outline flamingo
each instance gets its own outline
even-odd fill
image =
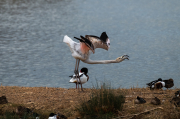
[[[78,43],[74,41],[69,37],[66,34],[64,37],[63,42],[67,43],[68,47],[69,46],[72,53],[72,55],[76,60],[75,68],[74,72],[77,78],[78,77],[79,77],[78,69],[80,61],[80,60],[85,63],[92,64],[103,64],[114,63],[118,63],[124,61],[126,58],[127,60],[129,56],[128,55],[124,55],[115,59],[116,60],[91,60],[89,57],[91,53],[91,52],[95,53],[95,49],[97,48],[101,48],[107,50],[109,49],[110,45],[110,41],[106,33],[107,32],[103,32],[100,37],[92,35],[86,35],[85,37],[81,36],[80,37],[82,38],[73,37],[80,41],[80,43]],[[81,85],[81,90],[83,91],[82,87],[82,83],[80,83]],[[82,81],[79,78],[80,82]],[[78,87],[79,89],[79,84]]]

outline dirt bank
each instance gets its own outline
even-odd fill
[[[0,86],[0,97],[5,95],[9,103],[7,104],[0,105],[2,110],[6,110],[10,106],[15,108],[17,104],[18,105],[22,105],[28,108],[35,110],[43,111],[48,113],[53,112],[55,113],[60,112],[62,113],[71,119],[80,116],[76,110],[75,108],[83,99],[88,98],[92,90],[93,89],[84,89],[84,92],[78,90],[73,88],[71,89],[58,88],[38,87],[27,87],[7,86]],[[176,107],[169,102],[172,98],[174,94],[178,89],[170,90],[164,90],[152,91],[147,88],[132,88],[130,89],[115,89],[117,92],[122,91],[126,94],[126,99],[123,110],[122,112],[119,112],[119,116],[125,116],[139,113],[140,112],[146,111],[157,107],[162,107],[163,109],[153,111],[149,114],[143,115],[146,117],[150,118],[155,118],[156,116],[159,118],[164,118],[165,115],[172,116],[171,114],[177,116],[173,113],[175,113],[179,114],[179,108],[174,109]],[[144,104],[134,104],[134,99],[138,96],[143,97],[147,102]],[[161,100],[162,104],[160,105],[154,105],[150,104],[151,99],[155,96],[157,97]],[[128,117],[123,117],[126,118],[130,118]],[[174,111],[177,110],[178,109],[178,111]],[[166,112],[166,114],[163,113]]]

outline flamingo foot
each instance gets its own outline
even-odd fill
[[[122,57],[122,59],[126,59],[129,60],[129,56],[128,55],[124,55],[120,57]]]

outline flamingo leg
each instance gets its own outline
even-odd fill
[[[82,82],[81,84],[81,89],[83,92]],[[80,80],[80,82],[81,82],[81,81]]]
[[[76,59],[75,69],[74,72],[76,76],[76,80],[78,76],[78,72],[77,61],[79,60]],[[77,86],[78,84],[78,88],[79,90],[78,80],[76,84],[76,88],[77,90]]]
[[[76,84],[76,90],[77,88],[77,84],[78,86],[78,90],[79,88],[79,81],[81,85],[81,89],[83,92],[81,81],[79,75],[79,71],[78,71],[80,60],[78,59],[76,59],[76,63],[74,72],[76,76],[76,80],[78,77],[78,80]]]
[[[82,85],[79,75],[79,71],[78,70],[80,61],[81,60],[77,59],[78,61],[77,70],[79,79],[78,83],[79,81],[78,86],[78,90],[79,88],[79,82],[81,85],[81,90],[83,91]]]

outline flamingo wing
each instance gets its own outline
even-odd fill
[[[97,36],[90,35],[86,35],[85,38],[92,42],[92,43],[94,47],[94,49],[98,48],[102,48],[103,49],[108,50],[108,48],[107,43],[102,40]]]

